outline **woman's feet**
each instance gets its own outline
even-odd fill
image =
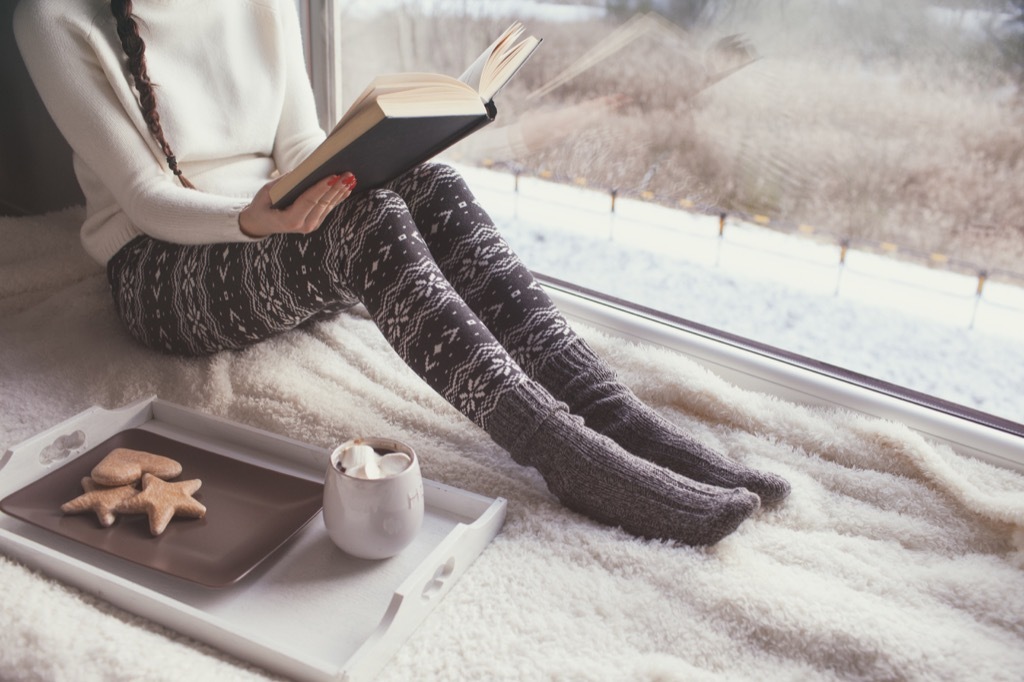
[[[663,418],[633,394],[631,390],[616,379],[613,373],[582,340],[577,340],[546,360],[534,377],[558,399],[565,400],[573,414],[581,415],[588,427],[612,439],[628,452],[696,481],[724,488],[745,488],[758,495],[764,504],[775,504],[787,497],[791,487],[785,479],[772,473],[753,469],[721,455],[688,435],[675,425]]]
[[[545,391],[531,382],[526,382],[502,396],[484,426],[493,439],[510,453],[517,462],[536,468],[544,478],[550,491],[566,506],[604,524],[621,527],[628,532],[641,537],[673,540],[690,545],[712,545],[732,532],[757,509],[760,503],[758,496],[742,488],[722,488],[693,481],[628,453],[612,440],[586,427],[582,419],[569,414],[565,406],[554,402]]]

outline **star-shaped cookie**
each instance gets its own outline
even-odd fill
[[[98,484],[89,477],[84,477],[81,482],[85,493],[62,505],[61,510],[67,514],[75,514],[90,511],[95,512],[101,526],[108,527],[112,525],[116,518],[115,511],[119,504],[136,494],[138,490],[132,485],[125,485],[114,487],[106,487]]]
[[[191,496],[201,487],[201,481],[196,479],[174,482],[167,482],[146,472],[142,479],[142,491],[132,497],[123,500],[114,510],[119,513],[144,513],[148,515],[151,533],[155,536],[160,535],[166,528],[171,519],[176,516],[195,518],[201,518],[205,515],[206,507]]]

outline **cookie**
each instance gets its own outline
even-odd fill
[[[97,483],[107,486],[120,486],[134,483],[148,473],[162,479],[171,479],[181,474],[182,468],[178,462],[170,458],[143,451],[126,448],[117,448],[112,451],[92,469],[91,476]]]
[[[163,532],[173,517],[180,516],[195,518],[205,517],[206,507],[191,496],[201,487],[201,481],[196,479],[174,482],[167,482],[149,473],[145,473],[142,478],[142,491],[131,497],[125,499],[114,509],[118,513],[144,513],[148,515],[151,534],[157,536]]]
[[[108,487],[97,484],[93,479],[86,477],[81,480],[85,493],[69,501],[61,506],[61,511],[67,514],[76,514],[91,511],[95,513],[101,526],[108,527],[112,525],[116,518],[115,510],[118,505],[139,492],[133,485]]]

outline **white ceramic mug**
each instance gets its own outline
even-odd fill
[[[331,455],[325,481],[323,504],[323,518],[331,539],[340,549],[353,556],[366,559],[382,559],[395,556],[413,540],[421,528],[424,514],[424,492],[419,461],[412,448],[401,442],[385,438],[361,438],[349,440],[337,447]],[[357,444],[369,445],[379,453],[400,452],[409,456],[411,463],[398,474],[374,479],[357,478],[346,473],[340,464],[345,450]]]

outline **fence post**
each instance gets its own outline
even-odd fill
[[[719,212],[719,221],[718,238],[716,251],[715,266],[720,267],[722,253],[724,240],[724,233],[727,216],[727,212]]]
[[[975,323],[983,292],[984,286],[987,280],[988,273],[985,269],[978,272],[978,280],[974,305],[970,322],[968,328],[969,330],[973,330]]]
[[[519,218],[520,198],[520,180],[521,170],[517,168],[514,173],[513,210],[513,216],[517,219]]]
[[[836,288],[835,286],[834,296],[839,296],[841,281],[845,268],[845,263],[850,243],[849,238],[842,238],[840,241],[840,256],[837,277]]]
[[[608,216],[608,237],[609,241],[614,241],[614,233],[617,216],[616,211],[616,202],[618,191],[617,187],[610,190],[611,203],[610,201],[610,210]]]

